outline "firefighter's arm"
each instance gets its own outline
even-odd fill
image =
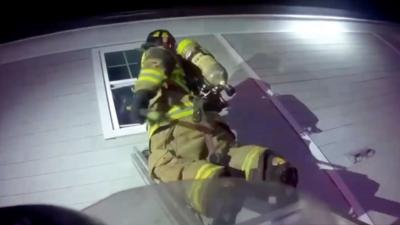
[[[210,84],[215,86],[219,85],[223,86],[227,84],[228,75],[226,70],[215,58],[211,53],[206,50],[195,41],[190,39],[184,39],[178,44],[177,51],[178,54],[185,59],[191,61],[195,65],[201,70],[202,74],[205,78]]]
[[[133,105],[132,110],[133,116],[139,120],[142,124],[146,118],[146,112],[150,101],[157,93],[167,78],[171,73],[175,65],[174,59],[172,55],[166,50],[162,48],[154,47],[144,52],[142,57],[141,68],[134,89]]]

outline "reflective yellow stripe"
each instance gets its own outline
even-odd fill
[[[203,212],[203,208],[201,206],[201,189],[204,188],[205,188],[205,182],[202,182],[194,181],[192,186],[191,189],[190,198],[192,201],[193,208],[194,208],[198,211],[202,213]]]
[[[199,168],[199,169],[196,174],[195,179],[201,179],[202,175],[204,172],[205,171],[209,168],[210,168],[214,165],[210,164],[205,164],[203,165]]]
[[[178,113],[175,113],[169,117],[172,119],[179,119],[193,115],[194,110],[192,109],[188,109],[183,111],[182,111]]]
[[[138,80],[139,78],[139,80],[143,78],[148,77],[152,78],[156,80],[159,80],[161,83],[164,79],[165,78],[158,76],[160,75],[156,75],[148,73],[141,73],[139,76]]]
[[[223,168],[224,167],[208,163],[201,166],[196,174],[195,179],[206,179],[211,177],[219,170]]]
[[[213,168],[211,168],[205,172],[204,176],[204,180],[205,179],[212,177],[220,170],[221,170],[222,167],[218,166],[217,166]]]
[[[192,186],[190,196],[192,200],[193,207],[197,210],[201,212],[203,211],[203,209],[201,204],[202,190],[200,189],[204,188],[208,184],[205,182],[198,182],[194,181]],[[197,172],[195,178],[197,180],[202,179],[206,179],[210,178],[215,175],[218,171],[222,169],[223,167],[208,163],[207,163],[203,165],[202,165]]]
[[[143,77],[151,77],[153,78],[161,81],[165,79],[163,76],[157,74],[147,73],[143,73],[143,72],[139,74],[139,78],[137,79],[141,79]]]
[[[177,111],[180,110],[182,110],[182,107],[180,106],[175,106],[177,105],[173,106],[172,106],[170,110],[169,109],[168,114],[172,114]]]
[[[154,133],[160,126],[159,124],[155,124],[151,125],[148,125],[148,134],[150,138]]]
[[[169,118],[174,119],[179,119],[192,115],[194,111],[193,108],[193,102],[189,101],[185,101],[181,103],[183,104],[181,105],[176,105],[172,107],[171,108],[168,112],[167,115],[168,113]]]
[[[173,112],[169,112],[168,114],[170,119],[180,119],[188,116],[193,115],[194,110],[193,109],[192,107],[190,107],[180,110],[174,110]]]
[[[186,101],[182,103],[184,104],[184,105],[188,107],[193,107],[193,102],[191,101]]]
[[[203,210],[201,206],[201,201],[200,203],[201,195],[201,188],[202,184],[198,182],[195,181],[193,184],[191,196],[193,207],[200,212],[204,211]]]
[[[166,78],[166,77],[163,71],[158,69],[148,68],[143,68],[142,70],[141,68],[140,74],[152,74],[152,75],[160,77],[162,79]]]
[[[182,55],[184,51],[189,45],[194,44],[195,44],[195,42],[189,39],[185,39],[183,40],[178,44],[177,51],[178,54]]]
[[[182,105],[176,105],[172,106],[170,110],[169,109],[168,113],[172,113],[177,110],[181,110],[185,108],[192,107],[193,107],[193,102],[191,101],[183,101],[182,104],[186,107],[182,107]]]
[[[246,155],[241,167],[241,170],[244,171],[246,167],[248,160],[248,159],[253,152],[255,150],[250,150]]]
[[[147,81],[158,85],[162,83],[162,80],[157,79],[149,76],[140,76],[138,80],[139,81]]]
[[[244,161],[242,165],[242,171],[246,171],[245,172],[246,179],[248,179],[250,174],[251,167],[253,163],[255,158],[258,154],[258,157],[262,152],[262,150],[260,149],[253,149],[247,154]]]
[[[193,115],[194,110],[193,109],[193,103],[189,101],[186,101],[181,104],[183,105],[175,106],[174,106],[168,111],[167,116],[169,119],[174,120],[180,119],[186,117]],[[160,127],[160,123],[167,122],[169,122],[164,120],[159,123],[158,122],[150,124],[148,124],[148,133],[150,137],[153,135],[156,130]]]

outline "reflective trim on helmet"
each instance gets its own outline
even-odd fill
[[[162,31],[161,36],[163,39],[167,39],[171,37],[170,36],[167,32],[163,32]]]
[[[160,35],[160,31],[158,31],[154,33],[151,35],[154,37],[159,37]]]

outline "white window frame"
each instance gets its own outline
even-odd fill
[[[120,127],[118,121],[111,89],[111,84],[121,87],[128,86],[130,82],[132,86],[137,79],[128,79],[120,81],[116,81],[110,82],[108,74],[106,67],[105,56],[104,58],[105,53],[111,52],[131,50],[139,48],[142,42],[138,42],[132,43],[103,47],[92,49],[92,56],[94,73],[95,79],[96,89],[98,100],[98,104],[103,133],[104,138],[107,139],[146,132],[146,125],[137,124],[125,127]]]

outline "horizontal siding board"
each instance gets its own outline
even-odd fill
[[[360,122],[365,120],[365,118],[372,119],[378,119],[382,118],[382,115],[391,114],[398,112],[400,110],[400,106],[396,102],[400,96],[397,92],[392,94],[383,96],[375,96],[354,102],[345,106],[341,105],[337,105],[313,111],[321,121],[320,128],[324,130],[332,128],[332,126],[328,126],[329,120],[336,121],[347,124],[351,122]]]
[[[390,50],[380,43],[376,42],[374,43],[370,43],[371,48],[365,48],[366,44],[360,43],[347,43],[349,42],[342,43],[338,42],[330,43],[322,43],[318,45],[310,45],[302,47],[298,41],[297,45],[289,46],[284,44],[280,45],[272,45],[264,46],[261,44],[255,48],[255,46],[245,49],[241,52],[241,56],[245,59],[249,59],[253,56],[258,53],[268,55],[272,55],[276,58],[282,59],[302,60],[300,59],[308,60],[312,59],[313,56],[318,57],[326,58],[334,56],[342,56],[353,55],[358,58],[363,56],[365,54],[375,55],[380,54],[388,56],[394,54]],[[242,41],[246,44],[248,44],[247,40]],[[230,41],[231,44],[235,46],[235,43]],[[305,58],[300,58],[302,54]],[[229,36],[228,39],[229,42]]]
[[[125,161],[131,157],[129,157],[133,150],[132,146],[128,145],[125,146],[82,153],[80,154],[68,155],[60,157],[47,159],[43,159],[39,161],[35,161],[19,163],[4,165],[0,165],[0,180],[4,181],[19,178],[23,178],[33,176],[37,176],[45,174],[51,174],[66,171],[71,171],[77,169],[83,169],[87,167],[90,167],[108,163],[116,163]]]
[[[400,121],[396,116],[396,114],[389,115],[385,115],[386,120],[371,120],[367,122],[363,123],[357,123],[350,126],[345,126],[339,127],[335,129],[328,130],[321,134],[314,134],[313,139],[324,149],[328,150],[332,150],[335,148],[346,150],[350,150],[350,152],[356,152],[359,150],[365,149],[374,144],[380,143],[384,143],[388,140],[398,140],[398,136],[393,136],[392,134],[396,134],[400,132],[400,129],[398,125]]]
[[[359,85],[364,85],[365,82],[370,83],[379,82],[386,79],[386,80],[397,79],[397,75],[400,71],[400,68],[396,68],[392,69],[388,69],[364,73],[350,74],[344,74],[340,76],[327,77],[323,78],[317,78],[305,80],[296,81],[280,83],[274,83],[273,85],[274,89],[282,93],[294,92],[298,93],[315,91],[316,92],[325,92],[328,90],[332,90],[333,94],[335,94],[334,90],[339,90],[344,87],[351,87]],[[309,88],[312,87],[312,89]]]
[[[53,130],[60,129],[60,126],[67,118],[69,122],[67,127],[71,127],[84,125],[90,123],[98,123],[99,119],[97,115],[93,115],[93,111],[90,111],[89,108],[85,110],[78,110],[75,108],[69,108],[64,111],[60,110],[61,111],[47,117],[45,116],[37,116],[37,118],[30,118],[33,120],[26,120],[22,117],[15,116],[14,121],[4,123],[0,125],[1,129],[7,130],[9,132],[0,134],[0,139],[7,138],[34,133],[46,132]],[[88,105],[94,104],[89,102]]]
[[[390,114],[381,115],[381,119],[370,120],[364,123],[355,123],[345,126],[340,127],[333,129],[327,130],[320,134],[314,134],[313,139],[321,146],[330,143],[340,142],[347,139],[351,139],[357,136],[362,136],[375,137],[378,135],[393,135],[399,129],[400,119],[398,115],[399,110],[398,109]]]
[[[79,210],[90,205],[99,200],[107,197],[115,192],[124,190],[133,187],[143,185],[137,179],[139,175],[135,174],[130,176],[115,179],[106,181],[71,187],[55,190],[17,195],[6,197],[0,197],[0,206],[22,204],[27,202],[45,204],[52,204],[74,208]]]
[[[262,78],[269,79],[273,76],[283,76],[284,79],[285,76],[290,77],[295,81],[307,80],[314,79],[320,79],[338,76],[350,75],[364,73],[368,73],[383,71],[391,71],[400,67],[392,62],[372,62],[364,61],[357,64],[346,63],[346,64],[335,65],[327,63],[323,64],[313,64],[295,67],[280,68],[276,67],[271,69],[256,69]],[[274,80],[274,82],[279,82],[279,80]]]
[[[0,181],[0,197],[11,196],[31,193],[53,191],[51,190],[63,189],[75,186],[86,185],[94,183],[103,182],[110,180],[122,178],[130,176],[137,175],[133,168],[132,163],[129,161],[114,163],[109,163],[86,168],[52,174],[29,177],[14,180]]]
[[[78,107],[82,108],[86,106],[80,102],[92,101],[96,101],[96,93],[93,91],[84,90],[80,92],[61,95],[50,96],[42,94],[40,88],[36,88],[34,91],[27,93],[14,93],[4,96],[5,99],[1,103],[0,107],[13,109],[15,107],[22,107],[23,104],[27,104],[30,108],[27,107],[28,110],[39,110],[41,105],[50,105],[46,108],[45,112],[49,110],[54,110],[58,107]]]
[[[360,65],[355,65],[347,68],[340,67],[333,69],[318,71],[307,71],[304,69],[302,69],[277,73],[271,73],[271,71],[265,70],[260,69],[256,70],[258,74],[271,84],[290,83],[303,82],[315,80],[325,80],[336,79],[336,78],[340,79],[344,77],[349,77],[358,76],[364,74],[366,75],[365,79],[371,79],[368,77],[375,76],[379,77],[383,73],[388,73],[397,72],[400,67],[393,65],[386,67],[381,67],[371,68],[367,70]]]
[[[105,140],[102,133],[92,66],[90,49],[80,52],[60,54],[27,60],[0,66],[0,108],[5,109],[0,112],[0,206],[31,203],[40,203],[53,204],[76,208],[87,206],[117,191],[142,185],[141,177],[132,165],[130,155],[135,148],[142,149],[147,145],[147,139],[145,134],[141,134],[109,140]],[[19,79],[9,79],[14,76]]]
[[[77,126],[67,127],[58,128],[54,130],[49,130],[37,133],[33,132],[29,134],[18,136],[3,138],[0,139],[0,148],[7,148],[7,146],[21,145],[25,145],[26,147],[30,147],[34,146],[63,141],[70,139],[75,139],[87,136],[89,137],[95,135],[102,134],[101,125],[97,122],[93,123],[89,123]],[[23,140],[23,143],[20,141]]]
[[[117,148],[123,146],[137,146],[141,149],[147,146],[147,138],[146,134],[139,134],[130,136],[118,138],[119,139],[104,140],[103,134],[90,137],[85,137],[48,144],[44,143],[38,146],[33,146],[28,148],[24,145],[14,146],[0,151],[0,165],[33,161],[38,161],[70,155],[74,155],[89,152]]]
[[[47,68],[53,66],[58,66],[61,64],[88,59],[91,57],[90,53],[91,52],[86,49],[82,49],[84,50],[80,50],[67,52],[60,54],[55,54],[37,57],[26,60],[19,61],[5,64],[2,64],[2,67],[9,69],[18,70],[18,68],[25,67],[29,67],[33,65],[37,66],[37,68],[41,68],[42,69]]]
[[[257,50],[263,50],[268,49],[280,51],[289,49],[292,50],[296,50],[305,52],[315,50],[313,49],[319,48],[323,49],[324,46],[346,45],[353,46],[380,44],[377,39],[368,34],[347,34],[343,33],[339,39],[319,38],[296,37],[296,33],[268,33],[266,34],[229,34],[224,36],[233,46],[237,51],[244,54],[253,52],[257,52]],[[275,36],[273,40],[270,39],[270,35]]]
[[[308,66],[314,70],[327,69],[340,66],[341,67],[346,67],[353,66],[356,64],[369,62],[380,63],[387,63],[394,62],[394,53],[390,52],[383,54],[375,51],[372,53],[364,50],[359,52],[357,50],[341,49],[336,49],[327,55],[317,54],[309,54],[302,52],[303,58],[300,53],[296,54],[291,54],[279,55],[282,53],[276,52],[267,53],[265,52],[257,52],[245,59],[253,69],[263,69],[271,71],[292,71],[293,69],[297,69],[302,66]],[[344,53],[345,51],[349,51],[348,53]],[[340,52],[335,54],[335,51]]]
[[[338,100],[345,102],[349,100],[353,101],[356,100],[365,99],[366,97],[370,97],[380,95],[384,96],[391,93],[396,93],[396,84],[398,84],[400,80],[398,77],[388,77],[388,78],[376,80],[369,80],[365,82],[360,82],[352,85],[330,86],[326,86],[315,88],[309,89],[309,91],[305,90],[301,91],[286,92],[292,94],[299,98],[312,108],[314,109],[319,108],[323,108],[318,104],[321,104],[321,101],[327,101],[324,105],[324,107],[329,107],[338,104]],[[331,98],[334,104],[329,104]],[[285,92],[277,92],[283,94]]]

